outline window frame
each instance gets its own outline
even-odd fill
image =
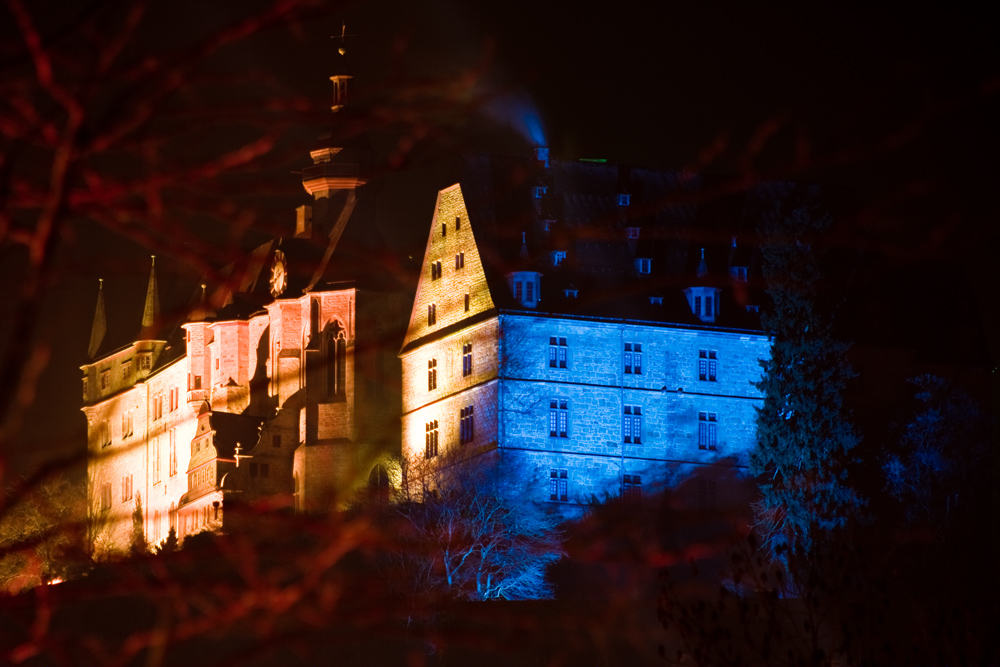
[[[428,360],[428,391],[434,391],[437,387],[437,358],[432,358]]]
[[[625,444],[642,444],[642,423],[643,417],[641,405],[625,405],[623,408],[623,418],[622,441]]]
[[[568,469],[550,469],[549,500],[555,502],[568,502]]]
[[[560,398],[550,398],[549,419],[549,438],[569,438],[568,418],[569,416],[568,399]]]
[[[439,424],[438,420],[432,420],[425,423],[425,459],[429,460],[437,456],[439,452]]]
[[[714,412],[703,411],[699,411],[698,446],[700,451],[718,451],[718,414]]]
[[[569,368],[568,349],[567,337],[555,336],[549,336],[549,357],[548,368],[563,370]]]

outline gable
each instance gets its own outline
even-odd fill
[[[456,184],[439,192],[433,216],[409,324],[403,346],[462,321],[483,314],[495,307],[488,287],[472,225],[460,185]],[[466,296],[469,303],[466,311]]]

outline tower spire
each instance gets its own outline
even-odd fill
[[[105,307],[103,293],[103,279],[99,279],[99,290],[97,300],[90,341],[88,348],[88,359],[93,360],[96,356],[107,330]]]
[[[156,324],[159,314],[159,304],[158,293],[155,270],[155,255],[151,256],[152,261],[149,281],[147,291],[142,322],[142,327],[144,333]]]
[[[349,71],[346,58],[346,23],[342,23],[341,35],[330,36],[334,39],[339,39],[338,54],[333,74],[330,78],[333,85],[333,103],[330,109],[334,112],[340,111],[344,106],[347,94],[348,81],[353,78]]]

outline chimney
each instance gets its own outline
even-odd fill
[[[549,147],[536,147],[534,150],[536,161],[541,164],[541,166],[547,169],[550,167],[549,158]]]

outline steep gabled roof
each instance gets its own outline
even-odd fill
[[[739,235],[747,252],[756,257],[755,231],[761,215],[776,208],[792,186],[784,183],[762,183],[746,188],[736,186],[733,179],[692,174],[683,171],[628,168],[606,163],[550,161],[548,169],[528,157],[501,157],[478,154],[463,159],[460,184],[492,296],[498,308],[570,314],[630,318],[686,324],[701,324],[690,310],[681,290],[694,286],[712,286],[724,289],[719,326],[759,328],[758,317],[745,311],[745,289],[738,305],[732,298],[729,273],[732,236]],[[542,298],[537,308],[525,308],[514,299],[506,279],[510,272],[525,269],[521,241],[527,246],[530,265],[542,275]],[[708,267],[708,276],[696,276],[703,249]],[[560,266],[554,266],[550,256],[554,250],[567,253]],[[649,259],[648,273],[639,271],[638,259]],[[566,296],[566,289],[576,289],[578,297]],[[650,297],[660,297],[663,304],[651,303]],[[544,195],[538,197],[540,183],[545,185]],[[627,205],[618,197],[627,193]]]

